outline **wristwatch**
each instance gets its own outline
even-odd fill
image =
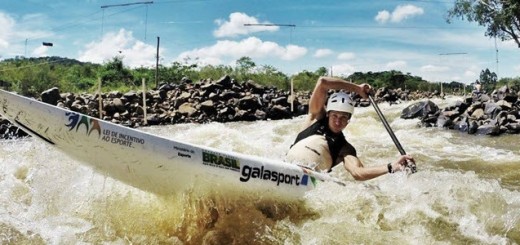
[[[388,169],[388,173],[394,173],[392,166],[392,164],[390,163],[387,164]]]

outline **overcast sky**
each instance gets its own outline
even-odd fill
[[[512,41],[504,42],[484,37],[485,28],[458,19],[449,25],[444,18],[453,4],[452,0],[429,1],[425,0],[409,1],[380,0],[368,1],[354,0],[350,1],[330,0],[310,1],[264,0],[159,0],[152,1],[96,0],[21,0],[0,0],[0,59],[22,56],[30,57],[59,56],[97,63],[103,63],[118,55],[123,57],[124,65],[132,67],[151,67],[155,65],[157,37],[160,37],[160,64],[170,66],[174,61],[218,65],[234,65],[236,60],[244,56],[250,56],[257,66],[270,65],[289,75],[303,70],[314,71],[320,67],[331,69],[334,75],[348,75],[354,72],[397,70],[419,76],[433,82],[445,82],[456,81],[468,84],[478,79],[481,70],[488,68],[500,77],[520,77],[520,48]],[[43,46],[41,42],[51,42],[54,46]]]

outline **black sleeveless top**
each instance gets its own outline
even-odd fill
[[[344,156],[349,155],[357,156],[356,150],[351,144],[347,142],[343,133],[341,132],[337,134],[331,131],[328,126],[328,117],[324,117],[314,123],[303,131],[299,133],[295,141],[291,147],[295,145],[298,142],[310,136],[315,135],[321,135],[325,136],[329,149],[331,155],[331,159],[333,160],[331,168],[335,166],[341,162]],[[345,148],[344,155],[342,158],[338,159],[340,153],[343,148]]]

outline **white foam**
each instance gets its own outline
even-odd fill
[[[520,228],[520,186],[504,187],[501,181],[501,171],[482,175],[479,168],[500,169],[504,166],[518,163],[520,153],[516,147],[517,137],[501,136],[497,138],[469,135],[452,130],[416,127],[418,120],[406,120],[399,118],[400,112],[409,102],[396,105],[380,105],[397,137],[405,150],[416,157],[419,173],[408,176],[400,172],[364,182],[356,182],[340,165],[334,169],[333,175],[346,181],[347,187],[331,183],[321,183],[317,189],[307,193],[305,206],[317,214],[308,218],[302,216],[298,222],[288,218],[275,220],[269,218],[259,219],[262,214],[257,212],[254,220],[261,223],[263,229],[242,231],[262,236],[273,243],[331,244],[354,243],[359,244],[392,242],[405,244],[464,243],[503,244],[514,243],[507,234]],[[163,241],[178,236],[175,229],[170,228],[171,234],[162,233],[168,228],[154,226],[154,222],[174,227],[171,220],[197,221],[205,217],[194,217],[203,202],[209,203],[223,201],[210,197],[206,200],[194,193],[184,195],[174,202],[163,202],[156,197],[106,177],[34,138],[23,141],[0,141],[0,222],[24,234],[32,233],[42,237],[48,244],[82,243],[87,233],[97,243],[124,243],[125,239],[137,243]],[[189,124],[144,128],[142,130],[182,141],[276,159],[282,158],[300,130],[303,117],[288,120],[228,123]],[[356,114],[345,131],[348,139],[357,149],[360,158],[366,166],[380,165],[397,159],[399,153],[372,107],[356,108]],[[233,214],[243,202],[224,200],[225,204],[236,208],[225,211],[238,217],[254,214],[248,212]],[[151,224],[137,223],[136,214]]]

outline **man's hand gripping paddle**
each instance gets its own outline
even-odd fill
[[[401,145],[398,140],[387,121],[378,106],[375,102],[372,97],[372,95],[368,94],[368,97],[371,103],[375,109],[379,117],[383,124],[393,141],[395,145],[399,151],[401,155],[406,155],[405,151]],[[411,161],[407,161],[407,165],[406,168],[407,168],[413,173],[417,172],[416,165],[415,163]]]

